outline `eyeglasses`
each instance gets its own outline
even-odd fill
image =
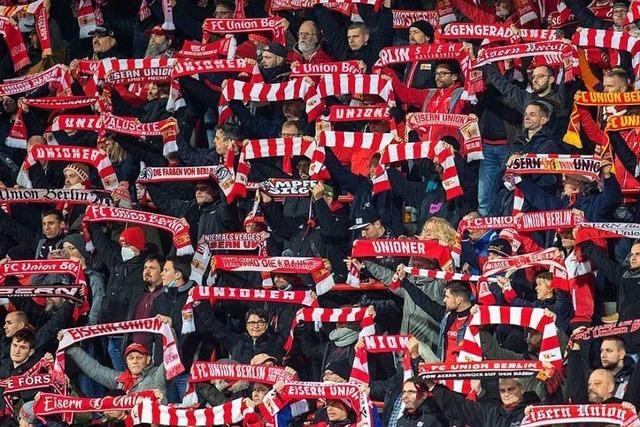
[[[305,37],[316,36],[319,34],[315,33],[299,32],[298,35],[300,37]]]
[[[264,326],[266,323],[266,321],[262,320],[258,321],[250,321],[246,322],[246,325],[250,327],[260,326]]]
[[[214,13],[214,17],[218,18],[221,17],[232,15],[234,14],[234,11],[215,11]]]
[[[451,72],[435,72],[434,75],[436,77],[443,77],[450,74],[454,74]]]

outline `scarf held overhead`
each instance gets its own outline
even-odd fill
[[[411,364],[411,359],[407,345],[410,335],[373,335],[364,337],[364,344],[356,350],[349,382],[366,384],[370,384],[370,378],[368,362],[368,353],[376,353],[399,352],[403,352],[403,379],[405,381],[414,376]]]
[[[556,424],[569,424],[580,425],[583,423],[597,423],[607,425],[613,424],[625,427],[630,427],[637,424],[638,418],[636,414],[630,409],[624,407],[620,404],[613,404],[608,404],[561,405],[549,405],[533,406],[521,422],[520,427],[535,427]]]
[[[137,424],[163,425],[170,426],[202,426],[229,425],[242,422],[245,413],[248,409],[243,398],[240,398],[212,407],[200,409],[189,409],[172,406],[161,405],[156,399],[142,399],[132,411],[133,423]]]

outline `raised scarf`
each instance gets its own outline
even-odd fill
[[[627,320],[616,322],[616,323],[600,325],[588,327],[582,331],[571,336],[571,341],[575,342],[579,341],[595,339],[612,336],[634,333],[640,329],[640,319],[635,319],[631,320]]]
[[[364,345],[356,350],[349,382],[356,383],[369,384],[370,380],[368,361],[368,353],[374,353],[403,352],[403,380],[405,381],[414,376],[412,370],[410,354],[407,345],[410,335],[372,335],[364,337]]]
[[[138,332],[156,333],[162,335],[163,355],[163,362],[166,373],[167,380],[171,380],[184,371],[177,348],[174,333],[171,327],[157,318],[147,318],[127,321],[84,326],[66,329],[61,330],[62,336],[56,354],[56,369],[60,372],[64,372],[65,366],[65,350],[69,347],[84,340],[101,336]]]
[[[30,91],[51,83],[56,83],[65,90],[71,87],[71,78],[69,72],[61,65],[56,65],[39,73],[27,75],[11,79],[5,79],[0,85],[0,96],[11,96]]]
[[[564,265],[564,259],[555,257],[557,248],[554,247],[530,253],[509,257],[499,258],[495,258],[491,260],[487,260],[483,266],[483,276],[493,276],[497,274],[512,272],[524,268],[529,268],[535,266],[541,266],[549,269],[555,274],[562,274],[566,275],[566,269]]]
[[[17,16],[26,13],[35,15],[35,30],[39,40],[43,58],[49,56],[52,54],[48,20],[49,16],[44,0],[39,0],[34,2],[23,5],[13,6],[0,6],[0,16],[7,17],[12,17],[17,20]]]
[[[208,59],[222,57],[226,58],[228,56],[231,45],[232,38],[223,38],[214,42],[203,44],[189,40],[185,40],[181,50],[175,52],[174,56],[179,58],[200,59]]]
[[[425,269],[421,269],[414,267],[405,266],[404,271],[408,274],[419,277],[444,280],[448,282],[453,281],[478,282],[483,281],[492,282],[496,282],[497,278],[486,277],[478,275],[474,275],[444,271]],[[396,281],[391,283],[390,287],[392,290],[396,289],[401,285],[397,279]]]
[[[458,231],[461,235],[466,230],[497,229],[511,228],[521,232],[528,232],[544,230],[552,230],[562,228],[573,228],[584,221],[584,215],[577,215],[571,210],[552,210],[550,211],[527,212],[518,217],[510,216],[492,217],[476,218],[460,221],[458,227]]]
[[[86,227],[88,223],[102,222],[106,221],[132,224],[136,224],[140,226],[148,226],[166,231],[172,234],[173,243],[176,248],[177,255],[188,255],[194,252],[191,242],[189,232],[189,225],[184,223],[179,219],[174,217],[147,212],[137,210],[114,207],[92,206],[87,207],[82,223],[82,227]],[[93,244],[87,239],[87,250],[93,250]],[[89,234],[85,233],[85,240]]]
[[[232,116],[232,112],[228,105],[228,101],[235,100],[247,102],[251,101],[256,102],[265,102],[282,101],[298,99],[307,100],[313,92],[313,88],[310,83],[303,79],[299,79],[289,80],[285,82],[272,84],[252,82],[246,82],[239,80],[228,79],[222,90],[219,102],[219,124],[226,123]]]
[[[38,162],[54,161],[77,162],[87,164],[96,168],[100,177],[105,190],[115,190],[118,186],[118,181],[114,170],[107,154],[99,149],[87,147],[67,146],[33,145],[29,151],[23,163],[15,181],[24,188],[32,188],[32,184],[28,172],[30,168]]]
[[[421,135],[425,136],[435,125],[439,131],[444,127],[457,129],[462,137],[461,150],[461,154],[466,158],[468,162],[484,159],[482,152],[482,142],[477,117],[471,115],[438,113],[411,113],[407,115],[405,126],[405,138],[408,142],[408,135],[411,130],[415,130]],[[437,137],[440,138],[448,133],[444,129],[444,133],[437,133]],[[457,133],[453,137],[459,140]],[[433,135],[430,139],[434,140]]]
[[[284,11],[289,10],[296,10],[312,8],[317,4],[319,0],[271,0],[267,2],[268,12]],[[323,3],[324,7],[328,8],[340,13],[351,18],[354,5],[353,3],[349,2],[327,1]]]
[[[171,72],[172,79],[206,73],[243,73],[252,76],[253,81],[261,80],[259,69],[256,64],[250,64],[244,59],[191,59],[176,62]]]
[[[320,79],[315,89],[315,94],[305,99],[307,103],[306,109],[308,121],[314,121],[321,115],[325,107],[323,99],[331,96],[350,95],[375,95],[385,100],[390,107],[395,106],[395,98],[391,81],[388,77],[377,74],[325,74]]]
[[[220,405],[201,409],[181,408],[174,406],[161,405],[156,399],[142,399],[133,410],[132,415],[134,424],[142,424],[176,426],[202,426],[229,425],[242,422],[245,414],[248,410],[243,398],[239,398]]]
[[[580,425],[584,423],[615,424],[625,427],[629,427],[638,423],[638,417],[632,410],[625,408],[620,404],[593,404],[573,405],[565,404],[563,405],[547,405],[533,406],[528,413],[520,423],[520,427],[534,427],[559,424],[567,424]]]
[[[163,141],[163,155],[165,156],[178,151],[176,140],[177,136],[177,127],[175,118],[171,117],[166,119],[154,122],[144,123],[133,117],[121,117],[113,115],[109,113],[103,113],[99,115],[76,115],[62,114],[55,117],[50,127],[50,131],[59,131],[71,129],[97,132],[101,137],[108,132],[113,132],[133,136],[142,139],[143,137],[156,136],[162,137]]]
[[[0,17],[0,33],[3,37],[6,43],[14,67],[14,71],[17,71],[31,64],[22,34],[13,20],[5,17]]]
[[[321,295],[327,292],[334,286],[334,282],[332,274],[326,269],[323,258],[299,257],[281,257],[247,256],[216,255],[212,257],[212,263],[211,274],[214,275],[216,270],[229,272],[238,271],[246,271],[291,274],[310,274],[316,286],[316,294]]]
[[[579,225],[576,237],[576,244],[597,239],[616,238],[627,238],[636,239],[640,238],[640,224],[636,223],[593,222],[584,222]]]
[[[7,188],[0,191],[0,203],[5,203],[9,204],[16,203],[64,203],[85,205],[92,204],[107,206],[113,206],[114,202],[108,192],[97,190],[71,189],[34,189],[12,188]]]
[[[298,198],[309,197],[311,190],[321,180],[302,180],[278,178],[269,178],[269,179],[259,183],[248,183],[247,190],[257,191],[259,190],[280,201],[286,198]]]
[[[600,173],[601,165],[601,160],[592,156],[588,156],[565,154],[522,154],[512,156],[507,163],[505,173],[509,173],[517,175],[534,174],[558,174],[581,175],[585,176],[591,180],[601,183]]]
[[[500,24],[462,23],[451,23],[445,27],[443,32],[439,37],[444,40],[458,40],[462,39],[485,40],[489,43],[504,41],[512,43],[517,43],[521,41],[529,42],[538,41],[545,41],[557,38],[555,29],[519,29],[514,33],[510,25]]]
[[[225,166],[221,165],[215,166],[193,166],[171,167],[151,167],[143,168],[136,182],[141,184],[171,182],[194,182],[207,180],[211,177],[216,179],[220,188],[223,192],[230,203],[233,186],[235,181],[233,173]]]
[[[352,322],[360,322],[361,329],[359,333],[359,337],[363,337],[375,334],[375,325],[374,318],[367,315],[367,307],[357,307],[353,308],[338,308],[334,309],[328,308],[303,308],[298,311],[293,321],[289,335],[285,343],[284,348],[287,353],[291,351],[293,345],[294,331],[300,322],[337,322],[341,323]]]
[[[291,374],[282,367],[258,365],[196,361],[192,366],[189,381],[190,383],[207,382],[216,380],[246,381],[251,383],[274,384],[279,381],[288,382],[297,381],[297,375]]]
[[[282,18],[275,16],[262,18],[224,19],[209,18],[205,20],[202,26],[203,36],[206,40],[208,33],[225,35],[227,34],[265,32],[272,32],[272,42],[277,42],[282,44],[286,44],[286,40],[284,28],[281,24]]]
[[[98,97],[70,96],[60,96],[58,97],[32,98],[22,98],[22,100],[27,106],[53,111],[64,109],[86,108],[95,105],[98,101]],[[15,119],[9,134],[5,142],[9,146],[15,148],[26,149],[28,136],[26,127],[23,118],[24,112],[19,104]]]
[[[0,286],[0,298],[9,298],[13,297],[30,298],[43,298],[56,297],[66,299],[73,303],[82,303],[84,299],[81,294],[82,285],[62,285],[41,285],[19,286]]]
[[[392,189],[384,166],[397,161],[412,160],[426,158],[437,160],[443,169],[441,180],[442,185],[445,190],[447,202],[463,195],[463,189],[460,182],[455,162],[455,157],[449,145],[443,141],[439,141],[436,143],[429,142],[394,144],[388,145],[383,152],[380,162],[376,169],[373,181],[373,194]]]
[[[519,360],[485,360],[487,361],[475,362],[425,363],[419,363],[419,375],[421,379],[435,381],[458,380],[468,379],[471,380],[479,380],[491,378],[523,378],[537,376],[544,368],[541,361]]]
[[[104,80],[106,83],[114,85],[122,84],[160,82],[166,82],[171,79],[171,75],[176,59],[172,58],[153,58],[131,59],[105,59],[100,62],[96,76],[97,80]]]
[[[291,66],[291,72],[290,77],[296,77],[296,78],[308,76],[313,77],[321,77],[326,74],[362,74],[358,66],[358,61],[352,60],[350,61],[329,62],[319,63],[312,63],[296,64]]]
[[[91,37],[89,34],[95,30],[96,26],[96,18],[93,6],[91,0],[79,0],[78,5],[77,20],[79,28],[79,38],[83,39]]]
[[[439,26],[439,16],[436,10],[396,10],[392,10],[393,26],[394,29],[407,29],[411,27],[413,23],[419,20],[424,20],[430,23],[437,32],[437,34],[441,34],[437,29]]]
[[[457,20],[456,14],[456,10],[451,3],[451,0],[436,0],[436,9],[438,13],[439,17],[439,25],[443,26]]]

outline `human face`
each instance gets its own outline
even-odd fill
[[[136,376],[140,375],[143,370],[149,365],[150,361],[150,357],[136,351],[131,351],[126,357],[126,364],[128,368],[132,375]]]
[[[389,130],[389,125],[387,121],[383,120],[379,120],[377,121],[373,121],[369,122],[368,126],[369,128],[369,132],[378,133],[388,133],[390,129]]]
[[[310,175],[309,176],[310,161],[307,159],[301,159],[297,164],[296,168],[299,175],[301,179],[309,179]]]
[[[546,92],[550,88],[554,81],[554,78],[547,67],[541,66],[535,68],[531,76],[531,86],[533,90],[536,94],[541,94]]]
[[[266,320],[261,318],[254,314],[252,314],[247,318],[246,326],[247,332],[251,338],[257,339],[265,333],[267,329],[267,324]]]
[[[22,329],[26,326],[24,322],[20,321],[18,316],[15,312],[11,312],[6,315],[4,324],[3,329],[7,338],[11,338],[18,330]]]
[[[527,332],[526,339],[528,352],[531,354],[534,354],[539,352],[542,339],[542,334],[536,330],[528,330]]]
[[[505,379],[499,381],[499,387],[500,397],[502,402],[505,406],[509,405],[513,405],[519,403],[522,399],[524,392],[524,387],[518,382],[512,379]]]
[[[293,125],[283,125],[281,132],[281,136],[284,137],[297,137],[302,135],[299,132],[297,127]]]
[[[601,369],[593,371],[588,380],[588,399],[589,403],[601,403],[611,397],[615,386],[610,373]]]
[[[233,18],[234,14],[235,11],[229,9],[222,5],[217,5],[214,12],[214,17],[220,19],[229,18]]]
[[[436,227],[434,223],[432,222],[426,222],[423,227],[422,232],[420,235],[420,239],[427,240],[438,240],[438,237],[436,231]]]
[[[304,54],[309,54],[315,51],[319,43],[319,35],[313,23],[309,21],[304,21],[300,27],[298,33],[298,50]]]
[[[566,249],[571,249],[573,248],[575,244],[575,240],[573,237],[572,231],[570,230],[567,232],[560,233],[560,236],[562,247]]]
[[[446,67],[442,66],[438,66],[435,71],[434,75],[435,77],[436,86],[438,89],[442,89],[451,87],[457,80],[458,76],[452,72]]]
[[[197,184],[195,187],[195,197],[197,204],[201,205],[205,203],[209,203],[213,201],[212,189],[209,185],[203,184]]]
[[[330,422],[341,421],[346,420],[348,416],[347,408],[345,406],[342,402],[335,400],[329,400],[327,403],[327,416]]]
[[[154,100],[159,98],[158,87],[155,83],[151,83],[147,85],[147,100],[149,101]]]
[[[117,44],[115,38],[108,36],[94,35],[92,41],[94,53],[102,53],[107,51]]]
[[[469,236],[472,241],[477,241],[481,239],[486,233],[489,230],[485,229],[479,229],[477,230],[469,230]]]
[[[613,369],[619,366],[621,366],[625,356],[626,356],[626,352],[622,346],[615,340],[604,340],[601,345],[600,354],[600,358],[602,367],[606,369]]]
[[[215,136],[214,141],[216,152],[217,154],[221,155],[221,156],[226,154],[228,150],[228,146],[227,145],[230,140],[226,136],[222,130],[218,129]]]
[[[503,19],[507,17],[513,13],[515,9],[513,1],[509,0],[500,0],[495,4],[496,10],[496,16]]]
[[[75,246],[68,242],[64,242],[62,247],[63,251],[63,256],[64,258],[68,258],[73,257],[73,258],[84,259],[80,252],[78,250]]]
[[[523,126],[525,130],[534,133],[541,129],[548,121],[548,118],[542,114],[540,107],[536,105],[530,105],[526,107],[523,120]]]
[[[252,222],[245,224],[245,232],[250,233],[255,233],[263,231],[263,225],[258,223]]]
[[[160,55],[168,49],[170,42],[165,35],[151,35],[149,41],[147,49],[145,53],[145,58],[151,58],[156,57]]]
[[[62,230],[63,221],[58,220],[55,215],[48,215],[42,218],[42,227],[43,233],[46,238],[50,239],[59,236]]]
[[[553,292],[551,288],[550,283],[548,280],[540,278],[541,279],[536,279],[536,294],[538,300],[542,300],[547,299],[553,296]]]
[[[62,302],[62,298],[58,297],[49,297],[51,298],[46,298],[45,308],[45,312],[51,312],[54,308],[59,306]]]
[[[580,181],[570,176],[564,175],[563,178],[563,190],[565,195],[569,195],[581,192],[584,184]]]
[[[22,363],[26,361],[34,352],[29,343],[22,341],[18,341],[15,339],[13,339],[11,345],[10,357],[13,363],[17,365]]]
[[[631,249],[629,259],[630,257],[630,265],[631,269],[636,269],[640,268],[640,244],[634,244]]]
[[[604,75],[603,80],[603,91],[607,93],[621,93],[627,91],[628,85],[626,79],[616,74],[610,75]]]
[[[347,36],[349,47],[352,51],[356,51],[360,49],[367,43],[369,39],[369,35],[365,33],[362,29],[358,28],[348,30]]]
[[[450,290],[446,289],[444,293],[444,297],[443,300],[446,310],[451,312],[456,311],[461,304],[462,299],[458,296],[451,294]]]
[[[252,392],[252,399],[253,401],[256,405],[261,404],[265,396],[269,391],[270,389],[266,385],[257,383],[256,385],[255,383]]]
[[[362,237],[366,239],[374,239],[378,238],[382,234],[381,232],[381,228],[382,226],[379,220],[363,228],[361,232]]]
[[[159,263],[155,260],[150,260],[145,262],[143,269],[143,280],[146,286],[156,286],[163,282],[161,272],[161,268]]]
[[[424,44],[428,41],[427,37],[422,31],[417,28],[413,27],[410,27],[409,32],[409,41],[410,45],[420,45]]]
[[[418,398],[418,393],[416,388],[415,383],[409,382],[405,382],[403,386],[402,393],[402,400],[408,413],[414,412],[423,402],[425,398]]]
[[[181,273],[174,269],[173,262],[171,261],[166,261],[162,270],[161,274],[161,278],[163,286],[167,286],[174,281],[176,281],[181,277]]]
[[[625,18],[628,12],[627,8],[623,6],[617,6],[612,9],[612,17],[614,25],[615,26],[619,28],[623,27],[624,25]]]
[[[302,101],[298,100],[290,100],[283,103],[282,109],[284,117],[288,120],[299,120],[303,116],[305,105]]]
[[[279,274],[275,275],[275,276],[273,281],[275,286],[278,290],[283,290],[289,287],[290,283],[286,276]]]
[[[284,58],[283,58],[268,51],[263,51],[261,64],[264,69],[268,69],[276,67],[280,65],[284,62]]]
[[[65,182],[64,185],[65,188],[69,188],[77,184],[81,184],[83,181],[81,177],[75,172],[69,169],[68,169],[64,171]]]

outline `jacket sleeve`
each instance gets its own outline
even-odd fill
[[[393,19],[392,10],[383,6],[379,12],[375,12],[373,5],[357,4],[358,11],[364,22],[371,32],[369,40],[370,50],[371,54],[378,57],[381,50],[385,47],[393,45]],[[371,72],[371,70],[366,71]]]
[[[158,209],[162,214],[172,216],[178,218],[182,217],[186,214],[188,202],[189,201],[179,200],[172,196],[169,191],[165,191],[164,184],[148,184],[146,187],[151,199]]]
[[[401,198],[405,203],[419,209],[425,196],[425,182],[413,182],[409,181],[398,171],[394,168],[388,168],[387,172],[392,191],[395,195]]]
[[[16,220],[4,211],[5,210],[0,209],[0,231],[1,231],[16,241],[26,246],[35,254],[39,239],[39,234],[31,229],[23,225]]]
[[[432,394],[435,401],[448,419],[453,419],[464,420],[467,424],[486,425],[483,421],[488,419],[493,411],[489,404],[467,400],[464,395],[456,393],[441,385],[436,385],[433,390]],[[497,422],[494,418],[492,421]],[[473,420],[477,420],[474,424]]]
[[[451,0],[451,4],[463,15],[474,23],[493,24],[497,22],[496,16],[491,14],[477,6],[469,3],[465,0]]]
[[[582,404],[588,402],[587,385],[587,379],[590,371],[587,360],[581,355],[581,351],[574,350],[569,352],[567,360],[567,376],[566,380],[567,386],[567,396],[569,401],[573,404]]]
[[[624,397],[624,401],[630,402],[637,407],[640,405],[640,367],[637,363],[634,368],[633,372],[629,379]]]
[[[536,210],[541,211],[547,210],[562,209],[566,208],[567,204],[560,198],[546,192],[530,180],[524,179],[517,185],[522,191],[526,200],[530,202],[534,206]]]
[[[352,173],[344,166],[340,162],[330,148],[326,148],[326,155],[325,164],[332,178],[345,190],[355,195],[359,188],[362,184],[359,176]]]
[[[320,199],[313,202],[313,208],[319,223],[321,234],[326,237],[341,238],[348,236],[349,221],[347,216],[341,215],[336,215],[331,212],[324,199]]]
[[[607,257],[600,248],[596,246],[590,241],[587,241],[580,244],[580,247],[589,260],[594,263],[598,270],[602,272],[609,281],[615,284],[621,284],[623,280],[623,274],[625,270],[624,268]]]
[[[402,281],[401,284],[408,294],[418,307],[419,307],[427,313],[437,321],[441,321],[445,315],[445,307],[433,300],[426,294],[420,290],[417,286],[413,284],[405,277]]]
[[[68,348],[67,353],[79,367],[82,372],[95,381],[101,384],[111,390],[116,389],[118,384],[116,379],[119,375],[119,372],[104,366],[99,363],[78,346]]]
[[[251,114],[249,110],[241,102],[233,101],[228,104],[234,114],[239,120],[246,131],[251,134],[259,138],[268,138],[279,137],[281,133],[282,123],[278,121],[269,120],[261,116]]]
[[[49,343],[55,340],[57,333],[62,329],[71,326],[72,322],[73,307],[74,306],[67,302],[63,302],[61,306],[57,308],[47,321],[39,327],[36,333],[36,348],[39,349],[45,346]],[[40,311],[42,311],[42,306],[38,306]]]
[[[613,147],[615,155],[622,163],[627,171],[633,176],[637,176],[638,165],[639,161],[638,157],[629,147],[626,142],[621,136],[619,132],[609,132],[610,141]]]
[[[339,26],[331,12],[328,9],[321,5],[316,5],[313,10],[314,14],[318,21],[319,25],[323,30],[323,34],[325,35],[327,44],[336,60],[344,60],[348,59],[349,47],[345,31]]]
[[[394,92],[396,97],[401,103],[408,104],[417,108],[421,108],[424,101],[434,89],[421,89],[411,88],[407,86],[394,74],[391,76]]]
[[[588,28],[603,29],[607,29],[611,28],[611,24],[595,16],[595,14],[583,3],[579,0],[565,0],[565,4],[571,11],[574,15],[576,19],[580,22],[581,26]]]
[[[215,165],[219,164],[219,160],[217,159],[214,151],[206,148],[194,148],[190,146],[190,141],[193,130],[193,123],[190,123],[187,119],[180,121],[180,130],[176,141],[178,148],[178,152],[180,157],[187,166],[198,166]]]
[[[525,106],[533,99],[532,95],[502,75],[495,64],[488,64],[483,69],[485,80],[497,89],[503,96],[504,102],[516,109],[521,113],[524,113]]]
[[[90,223],[88,226],[90,236],[95,248],[95,253],[102,261],[106,265],[108,270],[113,271],[122,261],[120,245],[107,237],[98,224],[94,223]]]

